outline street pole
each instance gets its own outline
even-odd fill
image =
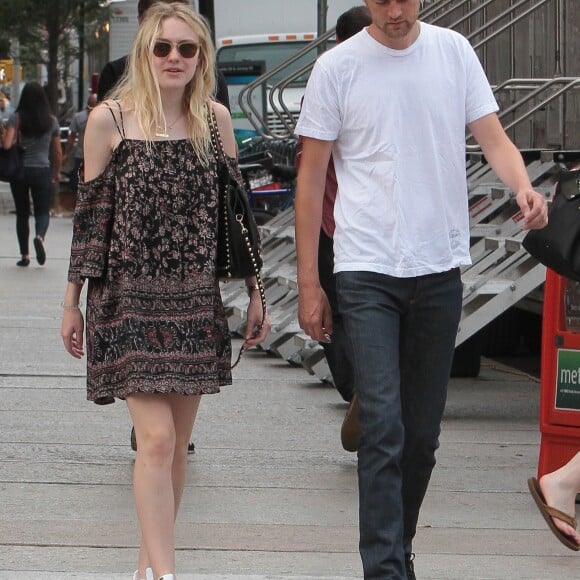
[[[11,102],[14,108],[17,108],[20,94],[20,47],[18,38],[13,38],[10,42],[11,45],[10,50],[10,55],[13,61],[13,75],[11,89]]]
[[[317,19],[317,33],[319,37],[326,32],[327,28],[327,18],[328,4],[327,0],[318,0]],[[318,47],[318,54],[322,54],[326,49],[326,43],[324,43]]]
[[[85,0],[80,0],[79,13],[78,38],[79,43],[78,50],[78,87],[77,106],[77,110],[81,111],[84,107],[85,100],[84,95],[84,69],[85,37]]]
[[[557,0],[555,8],[556,9],[555,18],[556,29],[555,40],[555,69],[554,76],[557,77],[563,76],[563,71],[566,72],[566,52],[565,48],[566,30],[566,6],[564,0]]]
[[[212,39],[215,45],[216,40],[215,35],[215,17],[214,0],[199,0],[199,13],[206,18],[210,25],[212,35]]]

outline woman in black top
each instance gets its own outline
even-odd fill
[[[47,97],[41,85],[36,82],[30,82],[24,86],[16,112],[11,115],[8,121],[2,144],[3,148],[10,148],[16,140],[19,133],[21,142],[25,149],[24,162],[24,172],[21,178],[11,181],[10,185],[16,209],[17,221],[17,235],[22,258],[17,262],[18,266],[25,267],[29,265],[29,231],[30,195],[33,202],[35,222],[35,237],[33,241],[38,263],[44,265],[46,258],[44,239],[48,228],[53,184],[58,184],[62,157],[60,141],[60,129],[57,119],[51,114]]]

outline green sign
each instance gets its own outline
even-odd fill
[[[557,356],[556,398],[555,408],[562,410],[573,410],[580,411],[580,350],[558,349]]]

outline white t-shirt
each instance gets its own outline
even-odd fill
[[[477,56],[465,38],[450,30],[422,23],[419,37],[407,50],[392,50],[373,39],[366,29],[321,56],[310,77],[296,131],[300,135],[334,142],[333,153],[338,183],[338,193],[334,211],[336,226],[334,239],[335,271],[370,271],[400,277],[411,277],[444,271],[470,263],[465,147],[466,125],[499,109]]]

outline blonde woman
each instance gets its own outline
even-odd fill
[[[214,58],[210,35],[204,20],[183,3],[159,4],[149,8],[135,40],[127,70],[111,99],[93,109],[85,133],[84,180],[80,183],[61,333],[67,351],[76,359],[84,355],[84,322],[79,303],[83,283],[87,278],[87,399],[106,405],[117,398],[126,400],[135,428],[138,446],[134,470],[134,493],[142,540],[138,568],[133,579],[175,580],[174,525],[184,486],[188,443],[202,394],[218,393],[221,386],[231,384],[231,348],[227,324],[214,271],[217,224],[217,194],[216,161],[212,152],[207,117],[208,105],[214,110],[226,154],[235,158],[236,148],[228,109],[210,100],[214,91]],[[263,340],[270,329],[267,321],[254,337],[262,318],[261,300],[253,279],[247,279],[249,302],[245,345],[250,348]]]

